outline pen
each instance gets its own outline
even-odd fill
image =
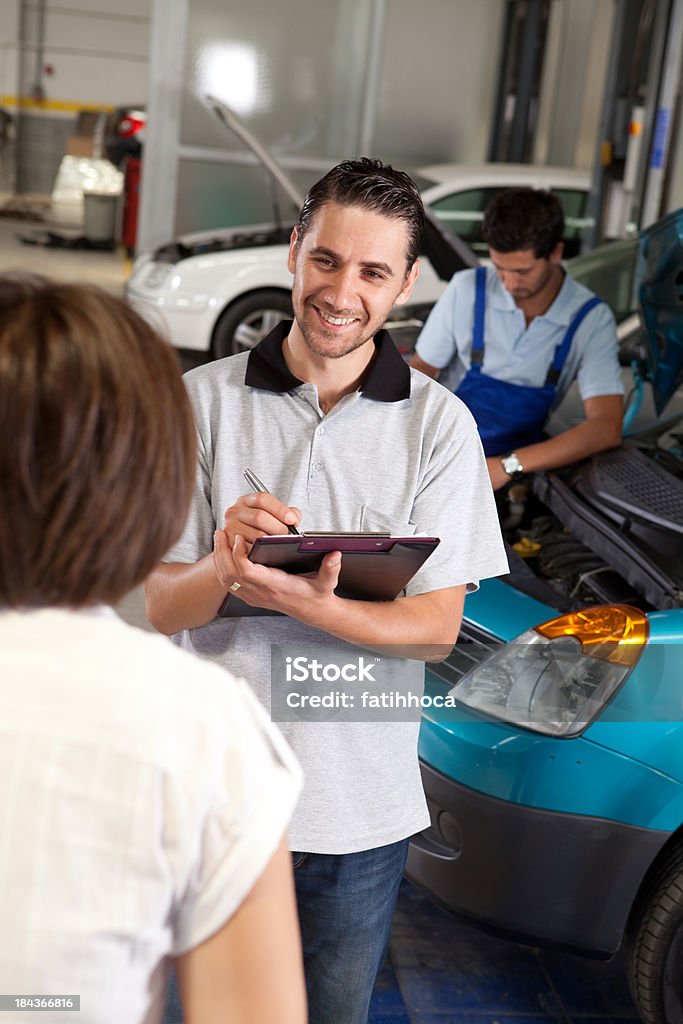
[[[256,476],[250,469],[244,469],[244,476],[248,484],[255,492],[264,493],[271,493]],[[298,530],[293,525],[287,525],[288,531],[292,534],[298,536],[300,535]]]

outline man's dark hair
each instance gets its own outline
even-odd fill
[[[0,414],[2,501],[0,516],[0,607],[81,606],[117,602],[149,573],[179,535],[191,499],[196,465],[196,442],[193,416],[175,353],[156,331],[123,301],[93,286],[55,283],[30,275],[0,274]]]
[[[491,249],[503,253],[527,250],[533,250],[536,258],[548,258],[564,235],[564,216],[560,201],[551,192],[526,187],[504,189],[490,203],[485,213],[482,233],[484,239]]]
[[[310,189],[304,201],[297,226],[298,242],[303,239],[319,209],[327,203],[335,203],[345,206],[358,206],[390,218],[403,220],[408,228],[407,269],[411,268],[420,251],[424,226],[424,210],[419,191],[409,175],[379,160],[365,157],[357,159],[344,161],[334,167]]]

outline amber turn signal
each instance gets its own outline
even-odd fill
[[[645,615],[635,607],[620,604],[590,607],[555,618],[535,627],[536,632],[549,639],[557,639],[564,636],[575,638],[581,643],[584,654],[602,660],[631,667],[636,663],[648,638],[650,626]]]

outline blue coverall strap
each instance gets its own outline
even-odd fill
[[[475,298],[473,328],[473,336],[470,360],[471,369],[479,370],[483,362],[484,356],[484,337],[486,294],[486,270],[485,266],[478,266],[475,273]]]
[[[562,342],[556,348],[553,361],[546,376],[545,385],[556,386],[567,357],[569,353],[574,336],[580,325],[589,312],[604,301],[597,296],[593,296],[580,307],[571,321]]]

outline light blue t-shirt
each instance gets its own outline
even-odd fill
[[[504,288],[494,269],[487,267],[484,373],[515,384],[539,387],[543,385],[556,348],[561,342],[575,313],[594,294],[567,275],[557,296],[545,314],[535,317],[527,328],[524,314]],[[468,269],[455,274],[434,307],[418,339],[415,352],[427,363],[444,371],[438,379],[452,390],[456,388],[469,368],[472,342],[475,293],[475,269]],[[558,382],[554,407],[558,405],[575,379],[582,400],[603,395],[624,394],[618,358],[618,346],[614,316],[604,301],[589,312],[577,330],[568,356]]]

